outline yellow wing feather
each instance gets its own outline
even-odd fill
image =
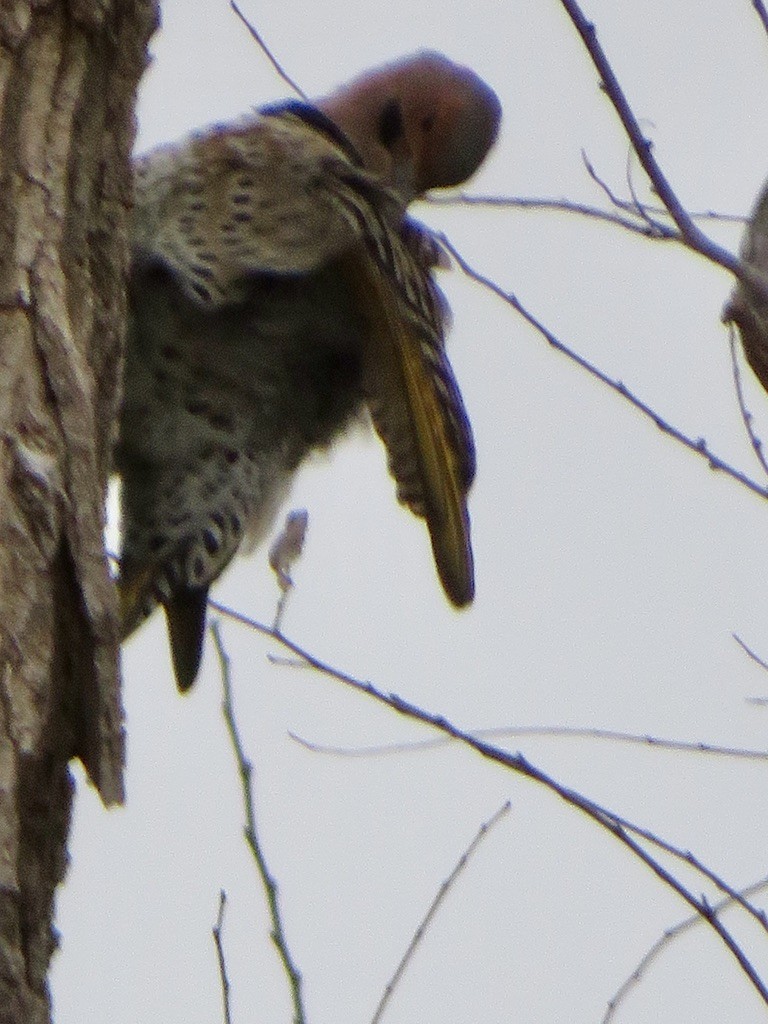
[[[467,454],[457,449],[461,437],[450,420],[451,412],[445,389],[450,372],[442,352],[441,338],[427,338],[403,309],[396,290],[373,261],[359,255],[347,267],[359,295],[361,305],[370,323],[365,354],[364,381],[372,420],[387,449],[390,471],[398,484],[398,499],[426,520],[438,574],[448,599],[459,608],[470,603],[474,595],[474,573],[466,495],[469,483],[466,472]],[[434,360],[437,355],[443,362],[444,374],[435,373]]]

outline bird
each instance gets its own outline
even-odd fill
[[[725,306],[722,317],[724,322],[736,324],[748,363],[764,389],[768,392],[768,296],[765,286],[761,289],[753,287],[745,278],[737,282]],[[768,271],[768,181],[763,186],[747,223],[742,241],[740,255],[742,263],[753,270],[758,275],[766,275]]]
[[[474,600],[474,575],[467,496],[476,471],[472,429],[444,346],[450,311],[432,273],[448,261],[437,237],[408,213],[409,204],[430,190],[462,184],[479,168],[498,135],[502,108],[495,93],[477,74],[434,51],[422,51],[368,72],[316,101],[288,100],[259,108],[231,123],[212,126],[134,159],[134,201],[129,228],[128,325],[114,467],[120,478],[121,548],[117,583],[124,640],[159,606],[164,608],[177,687],[186,692],[196,680],[203,650],[208,592],[244,542],[263,540],[287,494],[293,474],[309,453],[326,448],[366,414],[384,443],[399,502],[426,521],[438,575],[450,603],[460,609]]]

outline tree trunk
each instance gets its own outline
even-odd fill
[[[0,1024],[48,1021],[47,967],[55,942],[52,920],[54,890],[64,873],[72,791],[67,762],[78,756],[107,805],[122,798],[123,731],[119,687],[116,607],[103,545],[104,504],[115,408],[118,401],[124,314],[125,224],[130,202],[130,154],[133,142],[135,90],[146,61],[146,44],[157,19],[154,0],[0,0],[0,436],[3,450],[0,459]]]

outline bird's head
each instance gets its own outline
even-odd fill
[[[348,137],[359,153],[367,169],[397,191],[407,203],[430,189],[457,185],[467,180],[478,168],[496,139],[501,117],[501,106],[494,91],[472,71],[435,52],[424,51],[368,73],[315,103]]]

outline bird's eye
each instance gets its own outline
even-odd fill
[[[398,100],[392,99],[385,105],[379,117],[378,130],[379,141],[388,149],[402,137],[404,128],[401,106]]]

